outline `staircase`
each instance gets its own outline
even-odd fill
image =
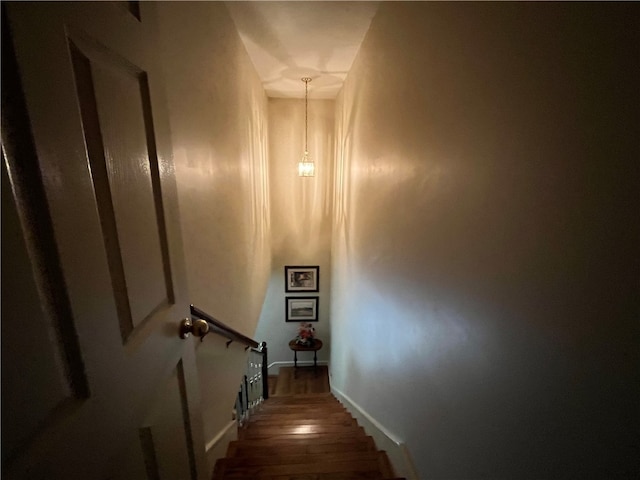
[[[377,450],[372,438],[368,436],[340,403],[329,393],[305,393],[305,394],[271,397],[252,416],[247,425],[239,430],[239,440],[230,443],[226,458],[218,460],[215,466],[213,480],[231,479],[240,480],[332,480],[371,479],[390,480],[395,478],[389,461],[385,452]]]

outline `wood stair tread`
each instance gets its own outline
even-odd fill
[[[260,411],[277,411],[279,410],[286,411],[290,408],[292,412],[296,410],[346,410],[341,404],[332,402],[311,402],[289,403],[272,403],[270,398],[269,399],[263,403]]]
[[[245,426],[238,431],[238,440],[229,443],[226,457],[216,462],[213,479],[221,480],[400,480],[394,474],[386,452],[378,451],[373,440],[334,396],[328,392],[273,396],[264,402],[250,417]],[[282,381],[288,382],[287,388],[299,389],[288,377]]]
[[[279,406],[267,406],[251,414],[250,419],[263,419],[266,417],[277,419],[282,419],[288,416],[291,418],[303,418],[305,414],[310,418],[324,418],[330,415],[335,416],[341,414],[351,416],[349,412],[342,406],[338,407],[334,406],[328,407],[318,407],[317,405],[307,406],[299,406],[295,405],[291,406],[277,405]]]
[[[293,444],[291,443],[285,443],[278,445],[248,445],[242,442],[230,443],[227,453],[227,458],[256,456],[272,455],[276,455],[284,451],[291,454],[304,455],[318,453],[349,452],[366,451],[375,451],[376,447],[371,436],[363,439],[348,441],[343,443],[334,441],[327,443],[309,443],[301,442]]]
[[[252,413],[250,419],[271,418],[277,419],[289,417],[292,418],[304,418],[304,415],[309,415],[313,418],[318,417],[317,413],[322,413],[321,419],[329,415],[336,416],[341,414],[351,416],[347,410],[343,408],[322,409],[314,408],[303,409],[299,408],[297,409],[281,408],[263,408]]]
[[[323,434],[285,435],[280,435],[269,437],[254,437],[246,439],[241,439],[241,441],[249,440],[256,440],[266,445],[278,445],[282,446],[297,442],[300,443],[310,442],[321,443],[328,443],[335,442],[335,435],[331,433],[325,433]],[[357,434],[342,434],[341,436],[345,438],[346,442],[355,441],[363,435],[359,433]]]
[[[374,463],[378,462],[382,452],[374,450],[354,451],[341,451],[318,453],[293,454],[288,452],[284,453],[280,452],[269,455],[247,455],[221,459],[220,462],[226,468],[250,467],[288,464],[293,465],[304,465],[312,463],[335,462],[354,461],[352,462],[368,461]]]
[[[249,447],[270,446],[292,446],[298,444],[304,445],[312,441],[315,445],[335,443],[340,444],[348,444],[354,442],[370,442],[369,437],[363,435],[360,431],[348,434],[338,435],[317,434],[299,435],[279,436],[268,438],[258,438],[240,439],[234,442],[240,443]]]
[[[243,430],[239,436],[241,439],[281,437],[294,435],[295,436],[313,435],[334,434],[338,435],[345,434],[355,434],[359,432],[364,436],[364,431],[362,427],[351,425],[319,424],[304,424],[300,425],[294,425],[272,426],[274,425],[260,426],[256,425],[249,429]]]
[[[235,480],[407,480],[403,477],[397,477],[389,478],[377,475],[370,472],[345,472],[323,473],[317,473],[311,474],[302,472],[297,474],[275,475],[262,475],[258,476],[246,475],[245,476],[239,475],[232,477]],[[214,477],[214,480],[218,480],[231,477]]]
[[[316,418],[311,418],[275,420],[258,420],[252,425],[257,429],[263,429],[279,427],[288,428],[288,427],[311,426],[357,426],[357,422],[354,418],[347,416],[342,417],[337,417],[324,419]]]
[[[306,393],[308,394],[289,395],[287,396],[283,395],[270,397],[270,403],[292,403],[315,402],[326,402],[335,399],[333,395],[329,393]]]
[[[314,463],[305,462],[293,464],[266,465],[233,467],[224,469],[224,478],[234,478],[234,476],[241,476],[252,475],[257,478],[263,475],[280,475],[326,473],[347,473],[366,472],[370,474],[375,474],[382,478],[384,477],[380,472],[377,460],[347,460],[345,461],[325,461]]]

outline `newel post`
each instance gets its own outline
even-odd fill
[[[265,400],[269,398],[268,373],[268,358],[267,354],[268,354],[267,346],[266,342],[262,342],[260,346],[260,350],[262,354],[262,369],[261,373],[262,377],[263,395],[263,399]]]

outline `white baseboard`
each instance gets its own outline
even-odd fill
[[[237,439],[237,421],[231,421],[212,438],[206,445],[206,456],[209,467],[209,471],[212,473],[217,460],[225,457],[228,446],[230,442]]]
[[[269,374],[277,374],[280,367],[294,367],[294,361],[275,361],[268,365]],[[313,366],[314,364],[313,360],[300,360],[297,362],[298,366]],[[324,360],[318,360],[317,363],[318,366],[327,366],[329,361]]]
[[[330,390],[356,419],[368,435],[372,436],[378,449],[385,450],[397,476],[406,478],[410,480],[420,480],[412,459],[405,443],[381,424],[354,401],[344,393],[332,385]]]

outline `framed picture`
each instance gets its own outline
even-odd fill
[[[319,266],[285,266],[285,280],[286,292],[319,292]]]
[[[312,297],[285,297],[286,307],[286,322],[318,321],[318,296]]]

